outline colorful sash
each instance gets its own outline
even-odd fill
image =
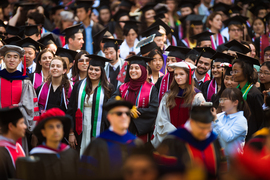
[[[51,82],[50,84],[46,83],[45,82],[42,86],[38,95],[38,104],[42,106],[40,108],[41,112],[42,110],[46,110],[49,97],[50,87],[51,89]],[[64,100],[65,107],[67,110],[68,101],[70,97],[72,90],[71,84],[68,91],[68,95],[66,99],[66,97],[64,91],[65,93],[65,90],[63,86],[62,92],[63,98],[65,101]]]
[[[138,108],[147,108],[149,104],[152,90],[153,87],[154,86],[147,82],[145,82],[141,87],[137,96],[135,104]],[[119,91],[120,89],[121,96],[122,98],[127,99],[128,94],[129,82],[120,86]]]
[[[30,151],[30,154],[35,154],[39,153],[46,154],[57,154],[64,151],[69,149],[70,147],[70,146],[64,143],[60,143],[59,147],[58,149],[54,149],[50,148],[47,146],[43,144],[38,146],[34,148]]]
[[[159,104],[162,98],[166,91],[167,92],[169,88],[169,83],[170,73],[166,73],[168,74],[164,75],[160,84],[159,92],[158,96],[159,100]]]
[[[3,78],[0,78],[0,93],[1,105],[0,107],[3,108],[8,107],[14,104],[18,104],[19,103],[21,98],[22,90],[23,81],[21,80],[16,80],[10,81]]]
[[[260,61],[261,59],[263,64],[264,61],[264,49],[270,45],[269,38],[270,40],[270,33],[266,33],[268,34],[265,34],[261,36],[260,37]]]
[[[210,76],[207,72],[205,76],[204,82],[211,80]]]
[[[13,144],[12,143],[5,140],[1,140],[0,142],[0,146],[3,147],[5,147],[9,153],[10,156],[13,164],[14,166],[14,168],[16,168],[15,163],[18,157],[25,157],[25,153],[24,153],[23,149],[19,143]]]
[[[195,47],[196,47],[196,41],[195,43],[191,43],[188,38],[184,38],[186,39],[183,39],[183,43],[188,47],[192,49]]]
[[[225,43],[225,40],[223,36],[219,33],[217,35],[217,42],[216,42],[213,34],[211,37],[211,41],[212,49],[216,50],[217,46],[221,45],[221,44]],[[210,32],[211,32],[210,28],[209,31]]]
[[[92,136],[95,137],[99,136],[100,133],[103,109],[104,95],[104,90],[101,85],[101,82],[99,82],[99,84],[97,88],[97,93],[95,99],[96,97],[96,103],[94,107],[94,116],[95,117],[91,118],[93,121],[93,127]],[[79,90],[78,99],[77,110],[75,116],[75,129],[78,135],[80,135],[82,131],[83,119],[83,113],[84,105],[86,94],[85,87],[86,89],[86,80],[85,78],[82,82],[82,83]]]
[[[33,83],[35,91],[42,83],[43,81],[43,74],[41,70],[41,73],[34,73],[33,76]]]
[[[154,84],[153,82],[154,82],[153,76],[152,74],[150,78],[151,80],[151,84],[155,85]],[[163,76],[164,74],[161,72],[159,72],[158,76],[159,78]]]
[[[244,100],[247,100],[247,95],[250,90],[253,86],[253,84],[252,84],[248,82],[247,82],[241,90],[242,94]],[[238,85],[237,88],[240,88],[240,85]]]
[[[207,90],[207,102],[210,102],[211,101],[211,97],[215,94],[217,93],[217,84],[214,78],[213,78],[210,83]]]

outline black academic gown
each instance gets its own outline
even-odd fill
[[[149,103],[148,108],[137,108],[137,110],[142,114],[137,118],[135,119],[131,118],[131,122],[129,127],[129,131],[132,133],[141,136],[139,135],[144,135],[148,133],[152,133],[154,126],[157,114],[159,104],[158,101],[158,92],[156,88],[157,87],[153,87],[150,95],[150,99]],[[115,99],[116,95],[121,97],[120,89],[119,91],[120,85],[109,100],[110,101],[114,99]]]
[[[195,159],[198,160],[203,160],[202,164],[206,167],[208,174],[208,179],[216,179],[220,171],[224,171],[220,169],[226,168],[226,161],[225,157],[222,152],[222,149],[217,138],[217,135],[212,131],[209,136],[206,140],[200,141],[193,137],[193,136],[186,128],[182,127],[176,130],[167,136],[157,148],[157,152],[165,159],[169,157],[174,158],[179,162],[174,165],[188,164],[192,163]],[[209,165],[215,168],[216,171],[210,170]],[[159,162],[160,164],[164,164],[166,160],[163,162]],[[167,164],[171,167],[173,165]]]
[[[82,135],[83,131],[79,136],[78,134],[75,129],[76,129],[76,126],[75,115],[78,108],[77,106],[78,102],[78,98],[80,87],[83,81],[83,80],[76,82],[74,86],[73,87],[73,91],[72,91],[68,107],[67,114],[70,114],[68,115],[72,116],[74,127],[73,131],[76,137],[76,139],[78,144],[76,147],[76,148],[80,153],[80,148],[82,137]],[[102,132],[107,129],[108,129],[110,125],[107,119],[107,113],[106,111],[102,111],[102,120],[101,125],[100,132]],[[93,98],[92,117],[92,121],[91,121],[93,124],[93,119],[95,112],[95,108],[97,92],[97,87],[94,92]],[[109,84],[109,88],[111,91],[111,96],[115,90],[112,84]],[[108,97],[107,99],[105,95],[103,104],[107,102],[108,101]]]
[[[102,179],[106,180],[111,179],[121,179],[121,169],[124,161],[132,151],[136,147],[143,145],[142,141],[132,134],[128,132],[125,135],[121,136],[117,134],[110,130],[107,130],[101,133],[99,137],[95,139],[89,144],[81,158],[80,165],[80,174],[82,175],[82,179],[90,179],[88,178],[97,179]]]
[[[5,147],[0,147],[0,179],[3,180],[8,180],[10,178],[15,178],[16,174],[16,172],[12,161],[9,153]]]
[[[247,103],[250,109],[251,115],[248,120],[248,133],[246,137],[246,142],[250,139],[255,132],[260,129],[263,123],[263,111],[262,106],[264,102],[263,97],[260,91],[254,86],[250,89],[250,90],[247,95]]]

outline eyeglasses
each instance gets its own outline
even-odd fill
[[[230,73],[231,75],[236,74],[238,74],[240,72],[236,70],[233,71],[230,71]]]
[[[270,58],[270,54],[264,54],[265,59],[266,58]]]
[[[131,112],[130,114],[130,111],[124,112],[118,111],[114,111],[116,112],[110,112],[110,114],[115,114],[120,117],[120,115],[121,117],[123,113],[124,115],[124,113],[128,116],[130,116]]]
[[[90,61],[90,59],[88,58],[86,59],[78,59],[78,62],[81,63],[86,62],[84,63],[89,63]]]
[[[227,99],[228,98],[219,98],[219,103],[224,103]]]
[[[266,72],[258,72],[258,76],[266,76],[270,75],[269,71],[268,73]]]

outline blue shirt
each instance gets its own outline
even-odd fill
[[[92,41],[93,43],[92,36],[92,30],[93,22],[91,19],[90,23],[91,24],[87,27],[84,26],[85,30],[85,36],[86,34],[85,41],[85,43],[84,41],[86,50],[89,54],[93,54],[93,46]]]
[[[239,151],[240,150],[241,152],[244,145],[247,132],[248,128],[246,119],[244,116],[243,111],[239,111],[239,112],[232,114],[226,115],[225,112],[220,113],[217,115],[218,121],[213,123],[213,129],[218,135],[221,146],[223,147],[225,151],[225,155],[228,156],[233,154]]]

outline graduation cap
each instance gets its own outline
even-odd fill
[[[147,53],[151,51],[151,50],[156,48],[157,46],[158,45],[154,42],[155,34],[152,35],[138,42],[138,45],[137,43],[136,48],[140,48],[140,52],[142,55]]]
[[[210,58],[211,59],[216,52],[215,50],[209,47],[198,47],[194,48],[196,51],[200,52],[200,57],[203,56],[201,57]]]
[[[124,34],[126,37],[130,29],[132,29],[137,30],[138,28],[138,24],[142,22],[140,22],[135,20],[131,20],[127,21],[119,21],[125,23],[125,25],[123,29],[128,31],[124,31]]]
[[[192,9],[201,2],[197,0],[182,0],[178,5],[179,9],[180,8],[190,7]]]
[[[191,14],[187,16],[186,20],[189,21],[190,21],[190,27],[194,27],[194,25],[203,25],[203,22],[202,22],[204,18],[204,16],[203,15],[199,15]]]
[[[119,19],[123,16],[129,16],[129,11],[128,10],[120,9],[114,14],[113,19],[115,21],[119,21]]]
[[[165,50],[165,51],[169,51],[168,56],[176,57],[182,60],[185,60],[186,56],[191,50],[192,49],[178,46],[170,46],[166,49]]]
[[[226,52],[229,48],[224,45],[224,44],[220,44],[222,45],[217,46],[216,51],[218,52],[222,52],[226,50]]]
[[[189,71],[189,85],[193,84],[192,83],[192,70],[195,70],[196,68],[197,67],[192,64],[184,61],[181,62],[178,62],[170,64],[169,67],[174,69],[177,68],[181,68],[188,69]]]
[[[24,49],[18,46],[14,45],[4,45],[4,46],[0,48],[0,54],[1,56],[5,56],[6,54],[7,53],[11,51],[13,51],[17,52],[20,56],[21,57],[23,57],[25,51],[24,50]]]
[[[235,57],[219,52],[217,52],[214,54],[215,55],[210,58],[214,60],[214,62],[228,63],[231,63],[234,58],[235,60]]]
[[[160,36],[164,35],[159,32],[160,28],[160,25],[154,25],[156,26],[151,26],[149,27],[143,32],[141,34],[142,37],[147,37],[153,34],[155,34],[155,36]]]
[[[229,14],[230,15],[235,13],[239,13],[240,15],[240,11],[244,10],[239,6],[237,5],[233,5],[235,6],[231,6],[228,11],[228,12],[224,14]]]
[[[15,9],[17,7],[21,7],[25,10],[35,9],[39,4],[38,3],[28,2],[20,2],[15,4]]]
[[[109,62],[113,61],[102,56],[98,56],[98,55],[93,54],[91,55],[84,55],[89,58],[90,58],[89,66],[90,65],[94,66],[98,66],[102,68],[106,67],[105,66],[105,63],[108,62]]]
[[[16,35],[20,34],[21,29],[17,27],[13,26],[7,25],[6,29],[6,33],[12,35]]]
[[[137,64],[141,65],[145,67],[147,67],[147,64],[146,63],[151,61],[152,60],[154,59],[152,58],[146,57],[136,55],[132,56],[125,60],[126,61],[128,61],[130,66],[132,64]]]
[[[233,24],[234,25],[243,25],[247,23],[245,22],[249,19],[247,17],[241,16],[234,16],[230,18],[224,21],[223,20],[223,25],[224,23],[225,27],[227,27]]]
[[[260,64],[258,60],[249,56],[246,56],[246,55],[242,53],[236,52],[238,57],[237,59],[238,59],[246,63],[247,64],[251,65],[252,67],[253,70],[253,65],[257,65],[260,66]]]
[[[121,106],[128,107],[126,108],[132,109],[133,105],[130,101],[127,101],[119,96],[116,96],[113,100],[108,102],[103,105],[103,109],[107,111],[108,112],[112,109],[116,107]]]
[[[20,107],[16,107],[10,106],[12,107],[8,107],[1,109],[0,110],[0,125],[2,126],[7,125],[11,122],[14,122],[22,118],[23,118],[23,116],[19,108]]]
[[[93,0],[78,0],[74,3],[74,7],[77,8],[85,8],[90,9],[91,8],[93,4]]]
[[[122,0],[120,4],[119,3],[119,7],[123,7],[129,9],[131,9],[132,6],[135,6],[135,3],[130,0]]]
[[[51,7],[51,10],[52,14],[55,14],[57,10],[64,9],[66,8],[62,5],[56,5],[58,6]]]
[[[50,44],[56,44],[56,42],[52,34],[51,33],[47,35],[38,40],[38,42],[39,42],[45,46],[48,46]]]
[[[43,44],[40,43],[36,41],[31,38],[28,37],[28,38],[23,39],[17,42],[16,41],[16,45],[20,46],[21,47],[27,47],[35,49],[33,50],[38,50],[38,51],[43,49],[44,48]]]
[[[102,41],[104,44],[104,48],[113,47],[116,49],[114,50],[118,50],[119,46],[122,44],[123,40],[117,39],[107,38],[103,38]]]
[[[150,2],[151,3],[147,3],[147,4],[138,10],[141,11],[142,11],[143,15],[146,11],[150,10],[154,10],[154,8],[156,5],[156,3]]]
[[[101,42],[106,32],[109,30],[108,27],[106,27],[100,31],[93,36],[93,40],[94,38],[98,44]]]
[[[82,24],[76,24],[78,25],[74,25],[63,30],[62,33],[63,34],[65,35],[66,39],[67,39],[73,35],[77,33],[82,33],[84,29],[82,26]]]
[[[154,9],[156,13],[163,13],[164,14],[168,12],[168,7],[165,5],[159,4],[155,6]]]
[[[230,5],[228,5],[224,3],[220,3],[222,2],[218,3],[208,9],[214,12],[216,12],[220,11],[227,15],[228,15],[228,10],[230,9]]]
[[[159,13],[155,15],[154,18],[155,20],[160,19],[161,19],[165,18],[165,14],[163,13]]]
[[[67,57],[69,60],[69,62],[73,62],[73,59],[74,61],[76,54],[77,56],[77,52],[72,50],[59,47],[58,46],[56,53],[54,53],[58,56],[63,57]]]
[[[18,36],[13,36],[15,37],[8,38],[4,40],[5,43],[9,45],[16,45],[16,42],[21,40],[23,39]]]
[[[262,1],[258,0],[257,0],[255,1],[250,4],[250,8],[248,9],[253,15],[257,17],[260,10],[265,9],[266,11],[268,7],[269,6]]]
[[[24,30],[24,34],[27,36],[31,36],[40,32],[37,25],[28,25],[30,26],[25,26]]]
[[[210,106],[202,105],[200,106],[192,106],[190,113],[190,118],[195,121],[199,121],[198,122],[209,124],[207,123],[212,123],[214,119],[214,116],[213,116],[211,111],[213,107],[214,106]]]
[[[204,32],[198,34],[190,37],[191,38],[197,40],[197,44],[202,41],[211,41],[211,35],[212,35],[216,34],[208,31],[204,31]]]
[[[236,40],[231,40],[233,41],[230,41],[225,44],[224,45],[230,49],[227,50],[229,50],[242,53],[245,54],[251,51],[251,50],[241,43]]]
[[[174,30],[170,27],[163,21],[161,19],[157,19],[149,28],[151,27],[158,26],[162,26],[166,32],[166,36],[167,35],[174,32]]]

